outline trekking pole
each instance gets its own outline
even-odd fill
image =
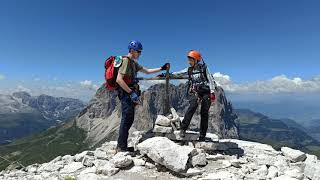
[[[165,88],[166,89],[165,102],[164,115],[165,115],[169,114],[170,108],[169,92],[169,88],[170,72],[170,64],[169,64],[166,70],[166,74],[165,77],[166,81]]]

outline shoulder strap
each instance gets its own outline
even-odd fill
[[[127,56],[121,56],[127,58],[129,61],[129,63],[132,69],[132,74],[131,75],[133,79],[135,78],[137,73],[135,71],[136,66],[135,65],[135,61],[129,57]]]

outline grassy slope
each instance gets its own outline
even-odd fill
[[[51,160],[58,156],[62,155],[71,154],[75,154],[87,148],[87,145],[83,142],[86,137],[85,132],[81,129],[77,128],[72,122],[59,127],[52,128],[44,132],[15,141],[7,145],[0,146],[0,156],[5,158],[13,162],[17,161],[24,165],[24,166],[35,163],[43,163]],[[8,162],[1,159],[0,162],[0,171],[9,165]]]

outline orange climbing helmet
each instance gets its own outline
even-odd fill
[[[198,51],[194,50],[190,50],[187,55],[187,56],[192,58],[198,61],[202,60],[202,56],[201,55]]]

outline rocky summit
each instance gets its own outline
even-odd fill
[[[120,107],[120,103],[115,92],[108,92],[103,85],[97,92],[89,104],[78,116],[75,120],[76,125],[87,132],[87,141],[89,145],[93,147],[102,143],[107,140],[116,140],[118,134],[121,112]],[[137,131],[152,130],[158,115],[163,115],[165,105],[164,101],[165,93],[165,84],[157,84],[142,93],[142,104],[136,107],[135,118],[133,125],[130,130],[130,133]],[[216,93],[217,98],[216,102],[212,104],[209,113],[209,125],[208,132],[217,134],[220,138],[239,138],[237,117],[232,108],[232,104],[228,101],[222,88],[219,87]],[[188,106],[188,98],[186,95],[186,84],[181,84],[178,86],[170,85],[170,104],[177,112],[178,116],[183,116]],[[198,131],[200,119],[199,110],[197,110],[190,124],[190,129]]]
[[[75,155],[68,155],[57,157],[51,161],[43,164],[34,164],[18,169],[12,169],[8,168],[0,173],[0,180],[37,180],[48,179],[52,180],[67,179],[90,180],[120,179],[127,180],[146,179],[144,180],[179,179],[225,180],[236,180],[241,179],[245,180],[258,179],[291,180],[315,180],[320,179],[320,162],[316,156],[307,154],[295,149],[284,147],[278,152],[269,145],[253,142],[231,139],[219,138],[218,134],[207,133],[206,141],[197,141],[198,132],[194,131],[188,131],[184,137],[179,136],[179,131],[174,130],[177,126],[178,118],[175,109],[171,109],[172,114],[166,116],[158,115],[155,127],[152,132],[138,131],[133,132],[129,139],[129,146],[133,147],[134,152],[116,152],[117,141],[111,141],[105,142],[95,150],[82,152]],[[160,130],[161,128],[173,128],[169,131]]]

